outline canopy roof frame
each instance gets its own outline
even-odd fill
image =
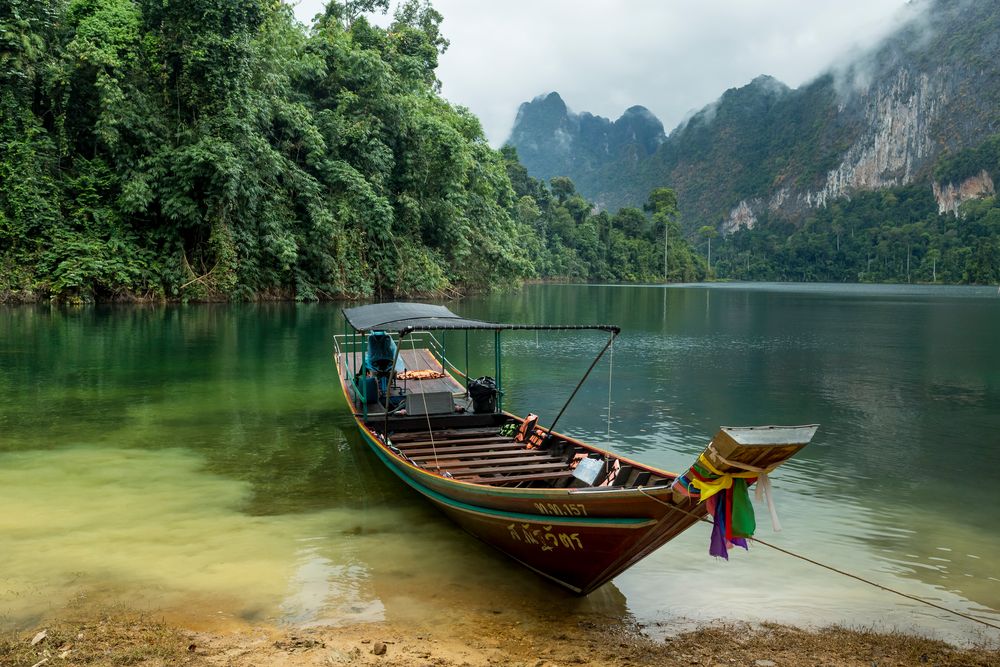
[[[462,318],[443,306],[423,303],[405,302],[389,302],[342,309],[345,321],[345,330],[348,325],[360,334],[378,331],[398,334],[401,339],[414,331],[431,330],[480,330],[493,331],[495,336],[495,373],[500,408],[502,412],[502,401],[500,332],[506,330],[596,330],[611,334],[607,342],[595,358],[548,429],[549,436],[562,415],[598,362],[620,332],[620,327],[613,325],[542,325],[498,323]],[[394,370],[399,354],[399,346],[392,366]],[[388,421],[388,408],[385,412],[385,429]],[[390,371],[390,384],[394,371]],[[361,347],[364,351],[364,336]],[[367,405],[364,413],[367,420]]]
[[[416,330],[487,330],[491,331],[512,330],[599,330],[618,335],[621,328],[615,325],[548,325],[501,323],[463,318],[457,315],[444,306],[431,304],[407,302],[389,302],[342,309],[343,314],[348,325],[357,332],[384,331],[405,336]]]

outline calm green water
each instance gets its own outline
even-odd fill
[[[632,617],[656,631],[707,618],[768,619],[809,624],[872,624],[967,641],[984,636],[975,625],[759,547],[723,563],[707,556],[708,530],[696,527],[587,599],[571,598],[467,536],[395,480],[363,447],[337,386],[331,359],[331,335],[343,331],[338,306],[323,304],[64,309],[37,307],[0,310],[0,625],[23,626],[72,606],[120,602],[198,620],[239,619],[308,625],[380,620],[433,623],[463,611],[513,614],[522,622],[544,624],[551,615]],[[821,423],[815,442],[774,475],[783,532],[773,534],[762,510],[759,537],[892,587],[1000,624],[1000,300],[995,289],[784,285],[647,287],[549,285],[448,304],[464,316],[527,322],[621,324],[624,333],[562,419],[559,429],[668,469],[684,469],[720,425]],[[602,334],[504,333],[506,408],[552,419],[601,345]],[[492,337],[471,335],[470,375],[492,374]],[[464,366],[464,336],[448,335],[449,357]]]

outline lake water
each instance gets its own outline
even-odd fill
[[[708,527],[697,526],[584,600],[568,595],[469,537],[395,480],[364,447],[337,386],[330,338],[343,330],[337,305],[266,305],[0,309],[0,627],[26,627],[48,614],[121,602],[191,623],[272,622],[304,626],[375,621],[436,623],[466,611],[528,624],[595,616],[635,620],[657,635],[706,619],[771,620],[809,625],[837,623],[904,629],[962,642],[999,638],[997,632],[758,546],[722,562],[707,556]],[[729,284],[708,286],[528,286],[515,293],[472,298],[448,305],[463,316],[524,322],[620,324],[624,332],[565,414],[559,429],[675,472],[686,468],[720,425],[820,423],[814,442],[772,476],[784,531],[772,534],[764,508],[758,508],[759,537],[799,554],[1000,625],[1000,299],[995,288]],[[503,333],[505,408],[551,421],[604,341],[600,333]],[[471,376],[492,374],[492,336],[472,335]],[[453,361],[464,366],[464,338],[450,334],[445,341]]]

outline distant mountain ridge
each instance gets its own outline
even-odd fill
[[[600,169],[607,164],[623,160],[637,161],[653,155],[666,138],[663,125],[655,115],[643,106],[630,106],[616,122],[585,112],[578,114],[570,111],[558,93],[553,92],[521,105],[508,143],[517,146],[520,153],[531,156],[529,170],[550,176],[566,175],[559,170],[571,169],[577,173]]]
[[[669,186],[677,191],[685,226],[714,225],[726,231],[755,224],[761,214],[797,219],[807,211],[856,192],[923,182],[932,187],[934,165],[944,154],[975,147],[1000,130],[1000,3],[977,3],[966,0],[926,0],[909,4],[901,27],[880,45],[841,69],[832,70],[795,90],[768,76],[760,76],[741,88],[733,88],[665,136],[660,122],[646,109],[634,106],[616,121],[569,111],[555,92],[522,105],[509,140],[532,175],[543,178],[559,175],[572,177],[580,192],[605,209],[641,204],[654,187]],[[942,192],[992,192],[993,183],[970,186],[942,183],[936,188]],[[942,209],[956,204],[938,199]]]

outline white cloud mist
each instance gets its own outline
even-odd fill
[[[453,103],[467,107],[480,118],[492,144],[499,145],[508,137],[519,104],[543,92],[558,91],[573,111],[586,111],[615,119],[629,106],[641,104],[658,116],[669,132],[692,111],[712,102],[727,88],[742,86],[761,74],[770,74],[794,89],[834,64],[870,47],[896,26],[905,0],[844,0],[834,3],[793,0],[718,0],[714,3],[685,0],[506,0],[502,2],[467,0],[437,0],[432,3],[444,16],[442,31],[452,44],[441,58],[438,72],[444,96]],[[306,23],[323,8],[323,0],[299,0],[295,12]]]

